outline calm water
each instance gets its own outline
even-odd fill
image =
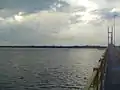
[[[101,56],[103,54],[104,50],[90,49],[0,49],[0,90],[79,90],[73,86],[77,86],[81,87],[78,89],[81,90],[86,83],[88,77],[91,75],[92,71],[92,67],[94,67]]]

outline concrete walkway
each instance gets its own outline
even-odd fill
[[[116,49],[113,45],[109,45],[108,48],[108,57],[107,55],[108,59],[107,62],[106,74],[104,84],[104,90],[120,90],[120,53],[119,49]]]

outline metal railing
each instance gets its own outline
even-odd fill
[[[103,87],[104,75],[106,67],[106,58],[108,50],[107,48],[105,52],[102,57],[102,59],[101,57],[98,63],[97,67],[93,68],[93,72],[91,77],[89,79],[86,86],[85,86],[83,90],[100,90],[100,88],[104,88]],[[101,90],[102,90],[103,89],[101,89]]]

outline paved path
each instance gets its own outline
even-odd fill
[[[120,52],[118,48],[117,50],[114,46],[110,45],[108,47],[108,57],[107,64],[106,73],[104,86],[104,90],[120,90]]]

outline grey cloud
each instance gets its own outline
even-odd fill
[[[81,15],[74,15],[76,16],[72,16],[70,19],[70,23],[73,24],[79,23],[83,21],[79,20],[77,20],[83,16]]]
[[[56,11],[59,11],[62,12],[60,11],[64,12],[68,12],[69,10],[70,9],[66,7],[69,7],[69,4],[64,1],[58,0],[60,1],[53,2],[55,3],[50,6],[52,8],[50,9],[55,8]]]
[[[71,24],[82,23],[83,21],[79,19],[84,15],[80,15],[79,13],[81,12],[85,12],[87,9],[87,8],[83,6],[78,6],[80,7],[73,8],[75,9],[71,11],[74,11],[72,13],[72,17],[71,15],[70,20]]]
[[[66,2],[58,0],[2,0],[2,1],[0,0],[0,17],[9,17],[13,15],[18,14],[20,12],[26,12],[23,14],[27,14],[36,13],[43,10],[52,10],[52,8],[54,8],[58,11],[66,11],[64,12],[68,11],[68,8],[65,8],[69,6]],[[61,5],[61,7],[56,6],[58,5]]]
[[[2,0],[0,4],[1,8],[12,8],[12,9],[16,8],[29,9],[42,9],[50,7],[48,6],[54,3],[53,2],[56,0]]]
[[[15,45],[13,44],[18,45],[35,45],[40,44],[38,45],[42,44],[46,44],[48,41],[48,44],[50,40],[51,42],[52,37],[46,34],[39,33],[39,32],[34,30],[31,28],[24,27],[23,25],[21,26],[16,26],[9,28],[11,27],[4,28],[5,31],[1,32],[0,33],[0,41],[7,42],[9,42],[6,44],[11,45]],[[1,42],[0,44],[5,44]]]
[[[79,6],[79,7],[74,8],[74,12],[79,12],[77,11],[83,12],[87,10],[87,8],[83,6]]]
[[[60,13],[57,13],[58,17],[56,17],[52,14],[47,14],[47,16],[53,16],[49,18],[47,17],[40,17],[39,15],[32,19],[33,20],[24,23],[24,22],[20,25],[7,23],[5,26],[0,23],[0,44],[9,44],[13,45],[16,44],[25,45],[30,44],[28,45],[47,44],[83,44],[90,44],[99,43],[103,44],[108,41],[106,41],[104,40],[106,35],[106,31],[102,32],[103,29],[101,25],[100,26],[101,20],[92,20],[87,24],[90,26],[84,25],[82,24],[85,23],[81,20],[79,19],[83,16],[79,14],[77,16],[77,14],[69,18],[71,21],[70,25],[68,25],[67,20],[65,15],[62,16],[64,17],[59,17]],[[73,9],[74,8],[70,7],[68,3],[58,0],[0,0],[0,17],[11,17],[19,12],[25,12],[25,15],[28,14],[39,12],[41,10],[48,10],[54,8],[58,11],[60,12],[67,13],[71,10],[71,13],[80,12],[85,12],[88,8],[83,7],[83,6],[76,7]],[[107,8],[101,9],[103,7],[98,2],[97,4],[101,6],[100,7],[98,10],[91,11],[91,14],[100,16],[102,20],[107,19],[111,19],[115,13],[118,17],[120,14],[120,12],[109,12],[114,8],[108,8],[108,6],[106,5]],[[94,38],[98,37],[100,34],[104,36],[103,37],[96,41],[96,38],[94,41]],[[60,35],[63,38],[61,39],[56,36],[60,34]],[[42,20],[45,22],[39,22],[41,20],[38,18],[43,18]],[[70,27],[74,30],[68,30],[70,29],[66,27]],[[59,18],[62,20],[60,20],[58,19],[57,21],[54,19]],[[35,18],[39,21],[37,22],[35,22]],[[80,25],[79,29],[75,27],[79,26]],[[46,14],[41,15],[44,16],[46,16]],[[63,31],[63,33],[61,33],[59,32]],[[61,4],[60,8],[59,5],[59,4]],[[95,0],[96,2],[98,1],[96,0]]]
[[[53,6],[53,3],[57,2],[55,3],[60,3],[64,5],[68,5],[68,4],[62,1],[56,0],[4,0],[0,1],[0,8],[2,9],[6,8],[4,9],[17,9],[25,11],[32,12],[36,10],[42,10],[49,9],[52,4]]]
[[[14,10],[16,9],[13,10],[7,9],[4,9],[0,10],[0,17],[3,17],[4,18],[12,16],[19,13],[19,10]]]
[[[113,2],[111,3],[115,2],[119,2],[119,0],[105,0],[108,2]]]
[[[96,14],[102,17],[100,18],[103,19],[112,19],[114,16],[115,14],[116,18],[119,18],[120,16],[120,12],[119,11],[115,12],[111,12],[113,8],[105,8],[103,9],[102,9],[91,11],[92,14]]]
[[[9,17],[15,14],[16,14],[21,11],[24,12],[26,12],[26,14],[33,13],[34,13],[38,10],[41,11],[39,10],[44,10],[49,9],[50,5],[51,5],[56,1],[54,0],[0,0],[0,13],[1,17]]]
[[[16,21],[15,21],[13,17],[9,17],[14,20],[11,21],[13,22],[8,22],[10,21],[6,19],[2,21],[1,19],[0,24],[0,41],[2,45],[7,43],[8,45],[12,44],[15,45],[19,44],[20,45],[36,45],[41,44],[43,45],[55,43],[57,40],[57,38],[52,35],[55,33],[57,34],[60,30],[61,29],[66,26],[67,26],[68,22],[67,21],[68,16],[65,14],[61,12],[60,13],[56,12],[49,13],[43,12],[40,13],[37,13],[29,16],[29,15],[24,19],[27,21],[22,21],[24,22],[20,23]],[[33,18],[31,19],[27,19],[27,17],[29,18]],[[39,15],[41,16],[38,16]]]

